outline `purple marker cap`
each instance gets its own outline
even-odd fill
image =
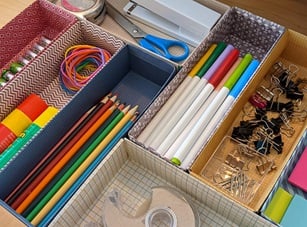
[[[202,78],[207,80],[208,81],[213,75],[216,71],[221,65],[223,62],[234,48],[231,44],[228,44],[227,46],[217,59],[215,61]]]

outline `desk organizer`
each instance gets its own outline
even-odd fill
[[[82,89],[70,100],[47,126],[32,140],[0,174],[0,179],[5,182],[5,186],[1,188],[0,193],[1,199],[5,198],[8,194],[44,156],[45,154],[83,114],[86,111],[111,91],[119,94],[119,99],[123,102],[129,103],[131,106],[139,105],[138,111],[141,115],[154,98],[172,77],[175,72],[175,66],[154,57],[145,53],[141,50],[133,46],[124,46],[117,54],[91,81],[91,82]]]
[[[266,156],[244,144],[230,137],[226,136],[214,152],[209,160],[204,167],[201,173],[202,177],[220,189],[243,203],[248,203],[252,200],[254,195],[257,191],[269,169],[273,166],[273,161],[266,157]]]
[[[19,40],[17,35],[20,28],[18,22],[33,20],[33,24],[25,39],[21,39],[19,45],[3,53],[0,58],[0,68],[5,69],[22,56],[43,36],[50,38],[51,42],[10,81],[0,89],[0,120],[4,119],[15,107],[31,93],[36,93],[50,105],[57,107],[60,111],[46,127],[33,137],[10,163],[0,173],[0,207],[12,214],[21,226],[32,226],[27,220],[9,207],[3,201],[9,194],[45,156],[47,153],[87,110],[109,92],[118,93],[120,101],[139,106],[139,118],[128,134],[128,138],[122,139],[101,162],[95,162],[88,174],[63,198],[64,203],[55,208],[45,221],[52,226],[90,225],[101,223],[105,200],[115,188],[122,194],[124,211],[135,216],[140,205],[149,198],[153,188],[163,186],[174,188],[191,204],[199,219],[200,226],[277,226],[267,218],[263,212],[290,166],[297,159],[302,141],[306,141],[306,118],[292,126],[295,131],[291,138],[283,138],[284,145],[282,154],[274,154],[270,171],[257,179],[258,185],[256,192],[249,200],[241,200],[220,189],[205,177],[204,167],[211,165],[216,150],[224,138],[229,138],[233,129],[241,121],[242,111],[248,100],[262,84],[274,63],[280,61],[286,64],[294,64],[298,66],[300,75],[305,76],[307,69],[305,60],[306,50],[306,37],[272,22],[236,7],[229,8],[209,0],[198,1],[224,14],[206,38],[191,53],[188,59],[179,66],[133,45],[127,45],[118,30],[115,36],[108,31],[101,28],[87,21],[79,19],[44,0],[37,0],[0,31],[0,44],[9,40]],[[222,42],[231,44],[240,50],[240,56],[250,53],[261,62],[252,78],[219,124],[188,169],[181,169],[160,158],[136,139],[186,77],[193,67],[213,43]],[[109,62],[95,76],[89,83],[74,95],[66,93],[60,88],[59,67],[66,49],[75,44],[91,44],[109,50],[113,56]],[[110,22],[107,16],[104,25]],[[301,102],[306,105],[306,97]],[[176,68],[181,68],[177,74]]]
[[[76,23],[75,23],[64,33],[57,39],[52,42],[49,46],[26,67],[21,71],[19,75],[15,78],[2,89],[0,93],[1,101],[1,114],[5,116],[6,114],[11,112],[22,100],[30,94],[34,93],[41,97],[48,105],[53,106],[61,110],[73,99],[73,95],[67,93],[61,88],[59,80],[59,68],[65,52],[68,47],[84,42],[104,48],[114,55],[124,46],[124,43],[120,40],[86,21],[81,21]],[[42,158],[44,154],[40,151],[37,151],[36,158],[29,167],[29,171],[37,161]],[[22,169],[21,173],[26,173],[23,167],[28,165],[26,160],[19,159],[19,164],[16,165]],[[9,167],[0,173],[1,176],[15,172],[14,174],[19,175]],[[10,179],[20,180],[24,177],[21,176],[16,178],[4,177],[4,182]],[[93,105],[98,100],[98,96],[96,99],[89,99],[89,105]],[[0,191],[1,197],[5,195],[6,188],[2,187]],[[75,111],[79,112],[74,116],[78,117],[83,112]],[[74,122],[70,121],[70,125]],[[74,120],[78,118],[71,118]],[[9,187],[9,181],[7,185]],[[13,184],[12,187],[17,184]]]
[[[261,86],[268,86],[268,76],[271,75],[271,70],[276,62],[282,62],[283,64],[288,66],[292,64],[296,66],[299,70],[296,72],[297,77],[290,77],[294,80],[301,78],[305,78],[307,64],[301,60],[306,54],[306,37],[300,34],[290,30],[287,30],[280,41],[278,45],[274,48],[276,52],[272,52],[254,78],[240,98],[235,104],[232,110],[226,117],[208,143],[195,161],[191,168],[191,174],[196,177],[204,181],[215,188],[210,182],[201,177],[201,170],[211,157],[213,151],[222,139],[226,136],[231,136],[234,128],[238,126],[242,120],[247,120],[252,118],[246,116],[246,111],[251,105],[249,99],[256,91]],[[300,102],[300,111],[295,114],[300,113],[299,117],[294,118],[286,124],[288,129],[291,129],[291,135],[281,134],[281,140],[278,144],[282,146],[283,145],[282,151],[279,153],[272,149],[270,153],[267,154],[267,157],[274,161],[274,168],[265,176],[254,197],[250,202],[244,204],[247,208],[258,212],[282,171],[292,155],[295,147],[299,140],[302,136],[306,128],[307,121],[306,114],[306,108],[307,102],[306,91],[305,94],[304,98]],[[286,95],[280,95],[279,102],[283,103],[290,100],[283,97]],[[275,116],[268,116],[268,119],[275,118],[279,115],[275,113]],[[286,129],[281,129],[282,134],[286,132]],[[305,87],[304,83],[300,84]]]
[[[44,0],[38,0],[33,3],[27,8],[2,28],[0,32],[0,43],[1,47],[0,54],[0,66],[1,72],[6,69],[10,68],[11,63],[18,62],[21,58],[25,56],[28,50],[32,50],[34,45],[40,43],[41,38],[44,37],[48,38],[51,42],[57,39],[71,27],[78,20],[74,16]],[[45,43],[42,50],[37,54],[36,59],[46,49],[50,50],[52,45]],[[13,89],[17,82],[13,83],[14,77],[4,85],[6,87],[12,83],[9,87]],[[3,100],[6,100],[6,107],[11,108],[13,104],[9,102],[9,99],[1,99],[1,105],[3,105]],[[33,59],[32,59],[21,68],[23,70],[32,64]],[[4,111],[1,111],[0,119],[8,112]],[[18,77],[21,72],[17,72],[14,76]],[[0,94],[4,93],[3,88],[0,88]],[[14,90],[10,92],[12,94]],[[13,100],[18,97],[14,97]],[[1,110],[4,110],[1,106]]]
[[[238,225],[245,226],[257,225],[262,226],[270,226],[271,224],[257,215],[247,210],[235,203],[223,197],[223,196],[182,171],[148,152],[139,146],[126,139],[121,141],[114,147],[112,151],[99,165],[78,191],[74,195],[50,224],[49,226],[63,226],[97,224],[101,222],[104,201],[112,190],[116,189],[122,193],[122,198],[123,208],[129,215],[135,215],[136,209],[150,196],[152,187],[159,186],[174,187],[193,204],[199,215],[199,222],[200,226],[234,226]]]
[[[209,35],[203,41],[195,50],[187,61],[183,65],[182,69],[178,73],[149,109],[140,119],[131,130],[129,133],[129,138],[133,141],[145,147],[145,145],[139,142],[137,138],[155,115],[174,92],[179,85],[186,77],[188,73],[204,54],[212,44],[217,43],[222,41],[231,44],[240,50],[240,56],[243,57],[246,53],[251,53],[253,57],[260,61],[260,66],[266,58],[270,56],[270,52],[274,50],[275,45],[278,43],[284,32],[284,28],[276,24],[265,19],[238,8],[234,7],[227,11],[211,31]]]
[[[268,206],[272,200],[274,195],[278,189],[280,187],[292,195],[297,195],[301,196],[306,199],[307,197],[307,193],[289,183],[288,180],[287,180],[296,164],[304,150],[307,145],[307,130],[305,130],[305,131],[301,138],[298,142],[290,158],[281,173],[264,203],[263,204],[260,211],[261,211],[261,215],[271,221],[275,224],[279,225],[279,223],[277,223],[272,220],[268,217],[266,216],[265,211]]]
[[[75,23],[65,32],[59,37],[51,42],[48,47],[20,72],[18,76],[8,83],[0,92],[1,108],[1,114],[0,119],[2,119],[20,102],[30,93],[35,93],[38,95],[49,104],[60,109],[64,106],[71,100],[72,96],[61,89],[59,81],[59,69],[65,53],[66,49],[74,45],[86,43],[108,50],[113,56],[124,44],[124,42],[98,27],[86,21],[80,21]]]

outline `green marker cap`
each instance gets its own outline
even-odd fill
[[[225,82],[224,87],[229,88],[227,89],[231,90],[238,80],[248,66],[252,60],[253,58],[251,54],[247,53],[239,64],[234,71],[228,80]]]
[[[212,65],[215,61],[220,55],[226,47],[228,45],[224,42],[219,42],[213,52],[208,59],[203,65],[200,69],[196,74],[196,75],[200,77],[200,78],[204,76],[204,75]]]
[[[171,159],[171,161],[172,163],[178,166],[182,163],[181,162],[178,158],[174,157]]]

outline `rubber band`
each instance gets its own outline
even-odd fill
[[[88,83],[106,63],[111,57],[111,53],[104,49],[89,45],[74,45],[66,50],[64,55],[64,59],[61,64],[60,69],[60,80],[62,88],[66,91],[73,94],[80,90],[84,86]]]

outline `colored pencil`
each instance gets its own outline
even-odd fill
[[[59,189],[62,185],[66,184],[65,183],[81,165],[87,158],[90,155],[94,148],[96,144],[97,144],[105,138],[111,131],[120,121],[124,116],[130,107],[128,106],[118,114],[112,121],[101,133],[94,141],[94,142],[90,144],[81,155],[72,165],[65,173],[56,183],[39,202],[36,206],[30,213],[27,217],[27,218],[30,222],[37,214],[53,196]]]
[[[133,116],[135,113],[138,107],[136,105],[135,107],[128,111],[125,115],[120,121],[110,132],[94,149],[88,157],[70,177],[54,195],[48,202],[31,221],[32,225],[36,225],[43,219],[56,203],[65,193],[72,185],[82,174],[86,169],[97,157],[100,153],[112,140],[116,135]],[[28,216],[27,219],[30,220],[30,216]]]
[[[42,191],[39,194],[31,203],[27,208],[21,215],[25,217],[28,216],[31,212],[52,188],[63,176],[76,161],[83,155],[85,151],[96,139],[114,120],[121,112],[123,110],[124,106],[122,103],[120,106],[117,101],[115,105],[119,105],[119,106],[118,107],[110,116],[95,132],[78,151],[71,159]]]
[[[76,153],[78,150],[84,143],[92,134],[94,130],[87,130],[80,138],[62,158],[61,160],[56,163],[56,164],[45,176],[36,186],[32,191],[28,192],[27,196],[18,207],[16,210],[17,213],[22,213],[30,204],[35,198],[52,179],[65,165]],[[102,114],[94,124],[89,128],[94,129],[95,127],[96,131],[100,125],[101,124],[109,117],[116,108],[116,107],[117,106],[113,105]]]
[[[121,138],[123,138],[128,131],[132,126],[137,116],[136,114],[135,116],[131,118],[119,132],[106,147],[86,170],[69,189],[60,199],[55,205],[48,213],[38,225],[38,227],[42,227],[46,226],[53,220],[55,216],[63,207],[66,204],[73,194],[75,194],[78,189],[96,168],[111,150],[118,142]]]
[[[17,209],[17,208],[27,195],[42,179],[49,171],[65,154],[73,145],[84,133],[93,123],[93,116],[99,116],[98,110],[101,113],[109,99],[109,95],[107,95],[97,104],[88,110],[62,138],[47,154],[36,166],[27,176],[9,195],[5,200],[13,209]],[[109,102],[107,106],[111,103]]]

